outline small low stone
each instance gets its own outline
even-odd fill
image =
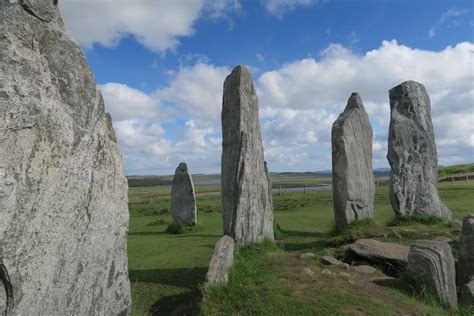
[[[462,225],[462,221],[458,220],[453,220],[449,222],[448,221],[448,225],[450,228],[461,229]]]
[[[325,269],[321,271],[321,274],[329,275],[333,275],[333,272],[332,271],[328,269]]]
[[[474,306],[474,280],[471,281],[463,286],[461,290],[460,297],[460,302],[466,305]]]
[[[315,254],[310,252],[305,252],[307,253],[304,253],[300,255],[300,259],[313,258],[316,256]]]
[[[366,265],[359,265],[361,266],[357,266],[353,267],[354,270],[361,273],[370,274],[374,273],[378,270],[376,268]]]
[[[438,236],[433,240],[445,242],[447,243],[451,243],[453,240],[451,238],[444,236]]]
[[[314,270],[313,272],[310,268],[306,267],[302,270],[302,272],[301,273],[305,275],[309,275],[310,276],[314,275]]]
[[[391,277],[386,276],[384,277],[379,277],[370,279],[369,281],[377,285],[384,286],[389,286],[393,285],[396,281],[398,279]]]
[[[339,272],[340,275],[344,277],[351,278],[351,275],[349,273],[343,272]]]
[[[339,260],[331,256],[324,256],[320,258],[320,262],[325,265],[341,265],[344,263]]]

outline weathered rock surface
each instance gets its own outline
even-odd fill
[[[447,219],[451,218],[451,212],[445,205],[438,194],[437,187],[438,166],[437,153],[431,117],[431,107],[429,97],[423,84],[412,81],[407,81],[390,90],[391,121],[390,122],[387,157],[391,167],[390,184],[390,198],[393,209],[398,216],[416,215],[421,216],[435,216]]]
[[[469,214],[464,218],[461,233],[459,239],[459,263],[457,276],[458,278],[458,286],[462,286],[462,285],[467,283],[474,279],[474,214]]]
[[[407,270],[412,279],[428,288],[436,293],[441,303],[448,308],[457,309],[457,300],[455,270],[455,265],[453,256],[449,244],[440,241],[426,240],[417,240],[411,247],[408,256],[408,263]]]
[[[307,253],[303,253],[298,257],[301,259],[313,258],[317,256],[315,254],[310,252],[305,252]]]
[[[351,244],[349,249],[357,256],[367,260],[367,261],[377,263],[387,263],[400,268],[405,266],[408,262],[408,255],[410,248],[406,246],[394,243],[381,242],[376,240],[368,239],[360,239],[355,242]]]
[[[463,286],[462,285],[460,296],[460,302],[466,305],[474,306],[474,280],[471,281]]]
[[[179,224],[197,225],[197,211],[194,186],[189,168],[185,162],[181,162],[176,169],[173,180],[171,195],[171,206],[173,219],[173,223]]]
[[[127,181],[125,177],[119,148],[114,140],[111,122],[104,110],[103,100],[83,53],[65,28],[55,0],[32,0],[14,1],[0,0],[0,259],[1,296],[5,300],[9,315],[116,315],[129,313],[131,300],[128,273],[127,246],[128,214]]]
[[[225,235],[217,241],[215,246],[213,255],[210,262],[209,269],[206,276],[206,286],[210,286],[229,282],[228,281],[228,273],[233,263],[234,257],[234,241],[230,236]]]
[[[354,221],[372,217],[374,212],[374,178],[372,168],[372,145],[373,133],[371,125],[360,96],[356,93],[352,93],[345,109],[334,123],[332,127],[332,159],[333,181],[333,193],[335,220],[337,226],[342,227]]]
[[[250,72],[243,66],[237,66],[225,80],[224,87],[222,118],[223,146],[221,166],[222,188],[222,209],[224,229],[224,233],[231,236],[239,246],[268,239],[274,240],[273,223],[273,210],[270,179],[268,171],[264,162],[264,156],[259,119],[258,99],[254,87]]]

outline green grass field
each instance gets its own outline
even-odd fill
[[[324,279],[312,284],[308,278],[297,273],[301,263],[296,258],[298,253],[310,251],[318,255],[331,254],[338,256],[344,255],[338,246],[352,239],[367,236],[409,244],[413,239],[426,238],[442,235],[455,239],[457,235],[444,223],[405,223],[392,227],[404,239],[398,240],[395,236],[379,234],[383,226],[395,220],[388,198],[388,187],[378,187],[375,199],[376,209],[375,223],[340,234],[334,234],[332,191],[312,191],[307,194],[297,192],[274,196],[275,221],[278,225],[278,240],[276,246],[266,244],[238,251],[229,286],[213,290],[206,295],[204,303],[200,307],[201,295],[200,285],[204,279],[215,242],[222,234],[222,223],[220,211],[220,199],[218,195],[200,195],[206,192],[215,192],[219,187],[196,186],[199,224],[201,228],[194,232],[180,235],[172,235],[164,232],[171,221],[169,206],[169,189],[144,188],[132,188],[129,192],[130,199],[129,266],[133,300],[133,315],[146,315],[150,313],[179,315],[186,314],[292,314],[296,315],[319,314],[360,314],[361,309],[367,314],[377,315],[382,314],[410,313],[430,315],[448,315],[433,299],[418,298],[403,288],[384,291],[384,296],[368,296],[339,277]],[[462,219],[465,214],[474,212],[474,184],[441,184],[440,194],[457,219]],[[315,271],[322,270],[317,260],[306,263]],[[392,305],[392,309],[387,310],[384,306]],[[453,253],[457,253],[455,242]]]

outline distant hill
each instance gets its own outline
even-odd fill
[[[468,175],[474,177],[474,163],[470,163],[466,164],[462,164],[450,166],[439,166],[438,177],[441,181],[450,179],[453,177],[456,179],[460,179]],[[173,176],[172,175],[160,176],[147,175],[145,176],[128,176],[129,187],[148,187],[162,185],[171,185]],[[332,178],[332,170],[322,170],[324,171],[308,172],[272,172],[271,175],[272,179],[276,180],[293,179],[306,179],[310,178],[319,179],[328,179]],[[375,178],[386,178],[390,176],[390,168],[377,168],[373,170]],[[220,174],[212,174],[208,175],[202,174],[193,175],[194,179],[200,181],[220,179]]]

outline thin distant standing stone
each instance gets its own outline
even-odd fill
[[[424,216],[435,216],[450,220],[452,215],[439,196],[437,188],[438,163],[436,147],[432,123],[430,99],[423,85],[414,81],[406,81],[390,90],[389,94],[390,98],[391,118],[389,132],[387,157],[391,167],[390,184],[390,198],[393,209],[398,216],[407,216],[411,215]]]
[[[354,221],[373,217],[374,211],[374,178],[372,168],[372,148],[373,130],[359,94],[352,93],[345,109],[334,123],[332,129],[332,157],[333,179],[333,193],[335,220],[337,227],[342,227]]]
[[[185,162],[181,162],[176,169],[173,181],[171,196],[171,205],[173,220],[173,224],[178,224],[197,225],[197,210],[195,196],[195,192],[192,177],[189,168]]]
[[[269,174],[264,162],[264,156],[259,119],[258,99],[254,87],[250,72],[243,66],[237,66],[225,80],[224,87],[222,118],[223,143],[222,160],[222,209],[224,229],[224,234],[232,236],[238,246],[261,241],[265,239],[274,240],[273,223],[273,210],[270,179]]]

